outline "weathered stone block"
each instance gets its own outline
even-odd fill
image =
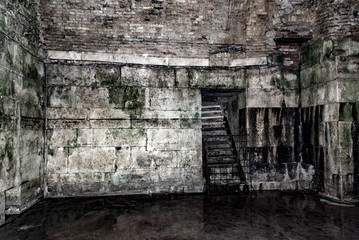
[[[332,81],[326,85],[326,92],[321,96],[325,96],[325,102],[328,103],[334,103],[339,102],[340,96],[340,83],[336,81]]]
[[[338,82],[338,101],[343,102],[358,102],[359,100],[359,93],[358,95],[359,89],[359,81],[342,81]],[[357,77],[358,78],[359,77],[359,73]]]
[[[93,171],[98,172],[114,172],[115,170],[116,152],[115,148],[103,147],[94,147],[96,148],[92,148],[93,153],[93,157],[92,162]]]
[[[261,69],[247,69],[245,70],[246,86],[249,88],[271,88],[275,87],[276,74],[272,76],[271,74],[267,74],[266,76],[266,71]],[[262,76],[262,71],[264,71],[263,75]]]
[[[180,88],[172,89],[163,89],[155,88],[150,90],[149,95],[149,99],[146,99],[149,103],[150,110],[165,110],[180,111],[184,110],[196,112],[200,111],[201,107],[201,94],[199,89],[178,89]]]
[[[78,120],[69,119],[63,120],[54,120],[48,119],[47,124],[47,128],[50,129],[67,129],[86,128],[90,128],[90,122],[87,120],[80,119]]]
[[[113,147],[120,146],[146,146],[146,134],[144,130],[142,129],[94,129],[94,144],[97,146],[115,146]]]
[[[182,122],[178,119],[169,119],[157,118],[153,118],[151,119],[131,120],[131,128],[147,129],[150,128],[166,128],[177,129],[181,127],[182,126]]]
[[[43,157],[42,153],[38,154],[30,154],[26,152],[26,150],[22,152],[22,155],[20,167],[21,169],[25,169],[27,170],[21,173],[22,181],[27,181],[31,179],[38,179],[42,178],[42,172],[40,172],[40,169],[42,169],[43,163]]]
[[[67,108],[48,108],[47,111],[47,118],[50,119],[84,119],[88,118],[90,110],[89,109]]]
[[[115,163],[115,171],[125,170],[130,169],[131,165],[131,147],[117,147],[116,150],[116,155],[117,159]]]
[[[56,148],[48,147],[47,154],[47,174],[62,174],[67,173],[67,166],[68,152],[69,148],[60,147]]]
[[[337,57],[336,60],[337,60],[337,64],[338,78],[342,79],[346,79],[350,80],[357,79],[359,76],[359,58],[357,57],[351,56],[349,57]]]
[[[355,115],[356,107],[356,103],[341,103],[337,105],[340,105],[339,112],[339,121],[350,122],[355,121],[355,118],[354,120],[356,113]]]
[[[162,166],[165,166],[169,168],[174,168],[178,166],[178,156],[176,151],[152,151],[154,152],[150,152],[149,157],[151,164],[152,169],[156,169]]]
[[[44,114],[43,109],[41,105],[32,105],[28,102],[20,102],[20,112],[22,117],[33,118],[43,119],[44,118]]]
[[[326,146],[332,148],[337,146],[339,140],[338,136],[339,136],[338,122],[329,122],[325,123],[325,135],[326,133],[325,139],[327,140],[326,142]]]
[[[353,147],[352,128],[352,123],[340,122],[338,122],[338,147],[343,148],[351,148]]]
[[[114,86],[120,86],[121,84],[121,68],[120,66],[112,65],[97,65],[95,69],[96,69],[95,73],[92,66],[87,67],[85,72],[87,73],[86,75],[87,79],[92,79],[94,76],[95,80],[89,83],[93,84],[98,84],[101,86],[105,86],[109,87]]]
[[[47,134],[48,144],[51,148],[60,147],[72,147],[77,144],[77,130],[75,129],[52,129],[47,131]]]
[[[264,89],[258,88],[251,88],[247,90],[247,107],[265,107],[270,108],[281,107],[283,102],[283,95],[281,91],[277,89],[271,88],[262,88]]]
[[[353,148],[351,147],[347,147],[349,148],[339,148],[338,151],[338,159],[340,162],[340,166],[341,166],[340,170],[341,174],[345,175],[349,174],[353,175],[354,173],[354,169],[353,152]]]
[[[324,122],[339,121],[339,110],[340,104],[338,103],[332,103],[330,104],[326,104],[324,105],[323,120]]]
[[[74,103],[74,107],[82,109],[83,108],[107,108],[109,107],[110,99],[109,90],[106,88],[81,87],[80,87],[72,87]]]
[[[109,88],[108,89],[108,94],[110,105],[111,103],[114,108],[124,109],[130,111],[130,115],[132,115],[137,112],[136,117],[141,115],[145,106],[146,96],[146,92],[144,88],[134,87],[111,87]]]
[[[69,148],[69,155],[68,159],[69,163],[68,164],[68,172],[71,173],[78,173],[95,172],[96,168],[94,167],[93,158],[93,152],[91,147],[80,147],[78,148]]]
[[[187,114],[187,116],[193,115],[193,112],[191,111],[174,111],[158,110],[154,111],[152,110],[146,109],[143,115],[142,116],[143,119],[180,119],[181,115],[183,114]]]
[[[334,80],[337,76],[335,62],[333,61],[326,61],[301,71],[300,79],[301,87],[304,88],[312,87],[313,86],[324,83],[327,83]]]
[[[19,98],[21,97],[22,87],[22,80],[21,75],[11,72],[11,70],[5,67],[4,67],[0,64],[0,91],[0,95],[10,97],[14,97]],[[1,60],[1,56],[0,54],[0,58]]]
[[[48,78],[48,85],[71,85],[88,86],[92,84],[97,82],[96,79],[96,69],[91,66],[79,65],[81,66],[75,65],[70,65],[52,64],[48,64],[47,68]],[[103,75],[99,75],[98,78],[99,78]]]
[[[167,182],[180,183],[185,181],[186,179],[186,171],[182,168],[172,168],[164,166],[163,167],[159,167],[151,173],[155,174],[154,175],[154,182],[162,182],[160,183]]]
[[[16,100],[8,98],[9,97],[2,97],[4,98],[0,98],[0,115],[7,116],[5,115],[12,116],[17,116],[17,110],[20,105]]]
[[[84,146],[88,146],[93,145],[93,129],[77,129],[76,135],[77,139],[77,140],[76,144],[79,145]]]
[[[146,87],[165,88],[169,88],[174,87],[175,83],[175,77],[173,69],[167,69],[151,68],[145,67],[141,68],[129,67],[126,66],[121,68],[121,73],[122,75],[121,82],[123,86],[131,86]]]
[[[134,128],[136,128],[131,125],[132,121],[130,119],[122,120],[112,120],[106,119],[108,120],[90,120],[90,124],[91,128],[100,129],[105,129],[114,128],[118,129],[123,128],[131,128],[131,126]]]
[[[48,88],[48,107],[53,108],[68,108],[75,107],[76,105],[74,97],[74,92],[76,88],[75,87],[67,86],[53,86]]]
[[[224,70],[191,70],[190,87],[201,88],[211,88],[234,89],[245,89],[245,74],[243,70],[232,71]]]
[[[287,90],[283,92],[283,97],[285,106],[289,108],[294,108],[298,107],[299,99],[299,94],[295,91],[297,90]]]
[[[200,150],[196,150],[194,151],[179,151],[177,152],[178,158],[178,167],[180,168],[184,168],[189,171],[193,168],[200,167],[202,167],[202,151]]]
[[[201,147],[202,141],[201,130],[199,129],[147,129],[147,147],[149,151],[153,151],[160,150],[164,151],[179,150],[195,150]]]
[[[188,88],[190,84],[189,79],[189,70],[185,69],[175,69],[176,79],[175,83],[175,87],[180,88]]]
[[[91,108],[90,111],[90,118],[93,119],[129,119],[130,117],[130,116],[129,112],[125,112],[125,111],[121,109],[105,108]]]

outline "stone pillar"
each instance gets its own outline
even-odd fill
[[[327,38],[312,43],[302,54],[301,79],[301,98],[303,110],[304,128],[303,132],[304,148],[303,156],[308,159],[312,159],[317,171],[324,172],[319,176],[323,178],[323,194],[329,197],[341,200],[351,200],[355,197],[358,179],[358,167],[357,154],[358,136],[357,132],[358,112],[358,105],[359,99],[358,95],[359,85],[358,79],[359,59],[352,54],[358,51],[353,39],[348,38],[340,41],[333,39]],[[311,124],[311,129],[306,129],[307,122]]]

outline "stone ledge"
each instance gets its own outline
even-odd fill
[[[151,65],[163,66],[182,67],[189,66],[196,67],[210,67],[211,65],[209,58],[179,58],[157,57],[149,57],[146,55],[130,55],[126,54],[87,52],[63,51],[53,51],[49,50],[48,53],[48,60],[59,60],[82,61],[87,61],[106,62],[117,63],[130,64]],[[260,57],[256,58],[235,59],[230,62],[229,67],[237,67],[258,66],[262,66],[267,65],[267,57]]]

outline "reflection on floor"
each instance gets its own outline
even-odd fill
[[[278,192],[265,192],[257,197],[232,195],[222,196],[203,196],[205,195],[154,197],[111,197],[93,198],[49,199],[43,200],[34,207],[9,222],[0,229],[0,239],[57,239],[85,240],[96,239],[196,239],[359,239],[359,207],[344,207],[327,205],[311,197],[299,195],[291,195]]]

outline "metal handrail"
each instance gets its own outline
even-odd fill
[[[225,115],[224,117],[224,121],[226,129],[227,135],[229,135],[234,149],[235,151],[235,155],[237,162],[237,167],[239,176],[241,180],[242,181],[246,181],[246,178],[242,167],[240,162],[240,158],[239,157],[237,148],[232,134],[231,133],[230,127],[228,123],[227,117]]]

